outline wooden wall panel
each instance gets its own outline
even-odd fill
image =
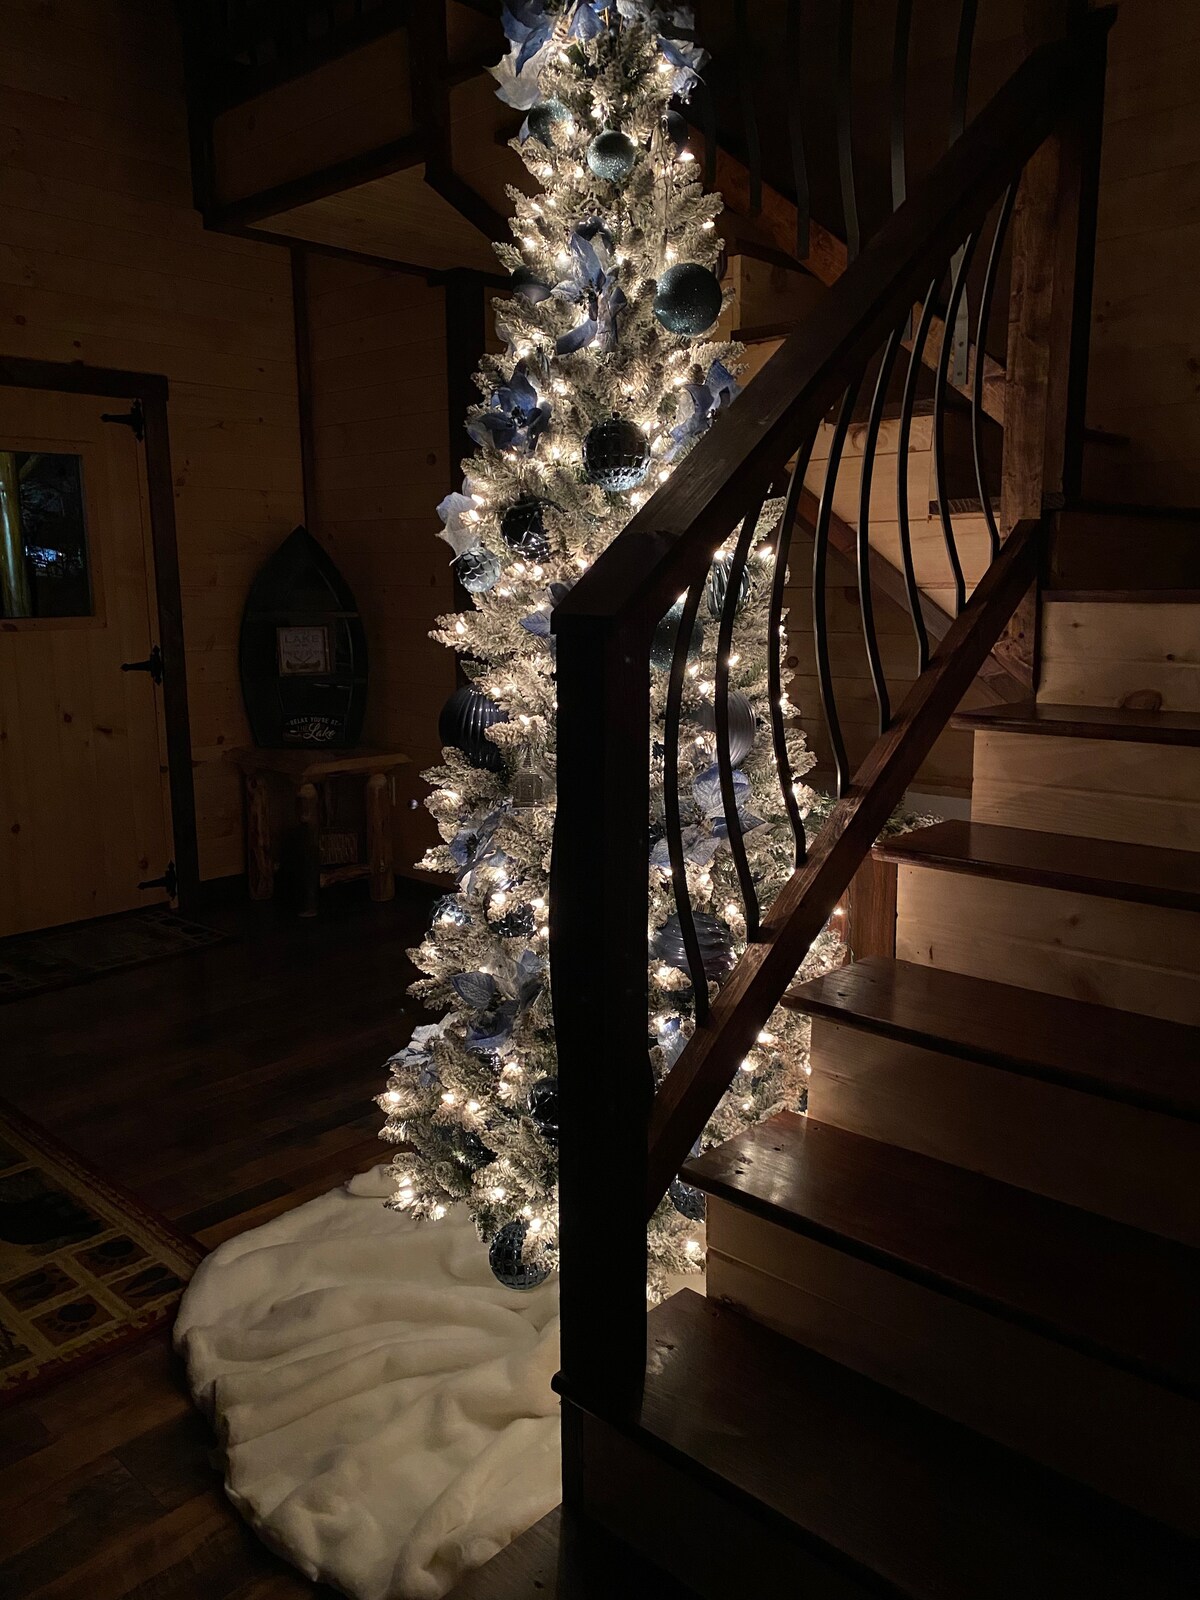
[[[1129,450],[1093,450],[1087,465],[1087,492],[1124,502],[1200,505],[1200,324],[1194,288],[1200,239],[1200,14],[1190,0],[1123,0],[1111,35],[1101,180],[1088,422],[1130,436]]]
[[[237,630],[247,587],[257,567],[303,516],[289,260],[284,249],[205,232],[192,206],[180,46],[171,8],[145,0],[3,0],[4,49],[0,58],[0,353],[164,373],[171,383],[170,418],[202,879],[239,872],[243,861],[239,788],[225,752],[249,738],[236,681]]]
[[[454,655],[427,635],[437,616],[455,607],[449,547],[436,538],[439,526],[435,508],[452,481],[447,418],[444,292],[417,276],[310,254],[307,263],[312,374],[316,509],[313,528],[353,587],[366,623],[370,662],[366,738],[404,748],[414,763],[397,773],[396,865],[404,874],[438,835],[421,803],[428,790],[420,774],[440,759],[437,714],[456,684]],[[462,456],[471,448],[464,432]]]

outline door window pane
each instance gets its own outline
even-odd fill
[[[5,450],[0,444],[0,618],[90,616],[92,605],[81,461],[79,455]]]

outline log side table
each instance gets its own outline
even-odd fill
[[[284,840],[277,836],[276,817],[289,818],[298,838],[300,916],[317,915],[319,890],[323,885],[367,876],[373,901],[389,901],[394,895],[393,803],[392,776],[397,767],[408,764],[410,757],[395,749],[361,746],[342,750],[248,748],[230,752],[242,774],[245,806],[247,873],[252,900],[271,899]],[[360,774],[364,782],[366,861],[323,866],[321,860],[319,787],[329,779]],[[272,804],[272,790],[282,791],[283,805]]]

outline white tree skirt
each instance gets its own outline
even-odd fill
[[[560,1501],[558,1403],[550,1385],[558,1360],[557,1281],[517,1294],[497,1284],[465,1210],[424,1226],[385,1209],[380,1201],[392,1191],[383,1166],[222,1246],[201,1265],[183,1299],[175,1332],[196,1401],[212,1419],[226,1451],[228,1494],[260,1535],[306,1574],[361,1600],[435,1600]]]

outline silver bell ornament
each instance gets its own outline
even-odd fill
[[[676,334],[694,336],[704,333],[715,323],[721,312],[723,296],[720,281],[712,271],[697,263],[680,263],[667,269],[658,280],[653,306],[654,315],[663,327]]]
[[[615,184],[623,183],[633,170],[637,156],[637,147],[627,135],[615,129],[605,129],[596,135],[589,144],[586,155],[587,166],[595,176]]]
[[[733,690],[728,697],[730,762],[732,766],[738,767],[750,753],[755,740],[757,721],[751,702],[741,691]],[[712,750],[716,750],[716,719],[715,706],[712,701],[704,700],[699,705],[696,712],[696,720],[703,731],[711,735]]]

